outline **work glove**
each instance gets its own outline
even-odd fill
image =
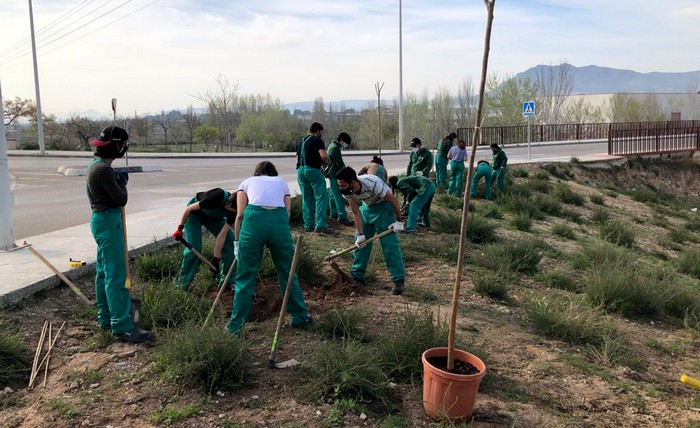
[[[355,245],[359,247],[361,245],[366,241],[365,235],[363,234],[361,234],[356,236]]]
[[[127,171],[121,171],[121,170],[116,172],[117,180],[121,180],[124,184],[125,185],[127,184],[129,180],[129,176]]]
[[[400,221],[396,221],[390,225],[390,228],[394,228],[392,229],[396,232],[400,232],[404,230],[404,223]]]
[[[416,171],[415,174],[417,176],[423,176],[423,172],[421,171]]]
[[[239,259],[239,241],[234,241],[234,257],[237,259]]]
[[[220,257],[213,256],[210,261],[215,268],[218,273],[220,270],[220,261],[221,261]]]
[[[181,241],[179,240],[183,239],[183,235],[184,225],[180,224],[182,225],[178,225],[178,227],[176,231],[172,234],[173,239],[177,241]]]

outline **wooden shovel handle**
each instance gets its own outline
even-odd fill
[[[65,283],[66,283],[75,294],[88,305],[92,305],[92,302],[79,290],[77,286],[73,283],[62,273],[45,258],[36,250],[30,245],[27,247],[32,254],[33,254],[48,267]]]

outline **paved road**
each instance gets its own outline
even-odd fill
[[[74,166],[83,167],[90,161],[85,158],[45,158],[12,156],[8,159],[14,195],[14,235],[16,240],[90,222],[90,211],[85,192],[85,177],[67,177],[57,172],[59,166]],[[243,158],[187,159],[168,157],[130,160],[130,165],[158,165],[162,171],[155,173],[135,173],[130,175],[128,212],[135,213],[166,205],[183,206],[194,193],[215,187],[234,188],[244,179],[250,176],[256,163],[265,160],[265,156]],[[575,144],[532,146],[532,161],[566,161],[572,156],[582,156],[607,153],[606,143]],[[292,185],[296,185],[295,162],[293,157],[271,159],[277,167],[281,176]],[[405,169],[408,153],[388,153],[383,156],[387,168],[391,171]],[[505,149],[512,164],[527,161],[527,147]],[[351,156],[349,151],[345,156],[346,163],[357,169],[371,159],[371,155]],[[477,151],[477,159],[490,158],[490,150]],[[174,224],[182,212],[172,212]],[[117,160],[114,166],[124,166],[124,160]]]

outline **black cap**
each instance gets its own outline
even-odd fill
[[[420,145],[422,146],[422,142],[418,137],[414,137],[411,141],[410,147],[416,147]]]
[[[106,145],[110,143],[117,143],[121,144],[128,140],[129,138],[127,131],[119,127],[111,126],[104,129],[101,134],[99,138],[90,142],[90,144],[94,146],[101,147]]]

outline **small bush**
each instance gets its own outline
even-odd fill
[[[563,238],[572,240],[576,238],[576,235],[573,229],[569,225],[562,223],[558,223],[560,224],[555,224],[552,228],[552,233]]]
[[[496,226],[488,220],[478,215],[470,214],[467,221],[467,226],[466,237],[473,243],[484,243],[493,242],[496,238]]]
[[[589,196],[590,201],[594,204],[599,205],[604,205],[605,203],[604,196],[600,194],[594,194]]]
[[[590,221],[596,224],[603,224],[609,221],[611,217],[610,211],[604,208],[598,207],[593,210],[590,216]]]
[[[662,298],[651,273],[644,272],[637,263],[623,264],[607,262],[588,269],[583,276],[583,281],[586,285],[585,293],[590,301],[594,304],[619,313],[627,317],[654,316],[658,314],[662,306]]]
[[[553,196],[560,200],[563,203],[572,205],[581,206],[585,204],[585,198],[583,195],[572,190],[568,184],[564,183],[557,183],[553,190]]]
[[[548,180],[550,176],[550,173],[546,170],[543,169],[538,171],[533,175],[533,179],[542,180]]]
[[[526,213],[534,220],[540,220],[544,218],[544,216],[532,202],[529,196],[508,194],[503,194],[497,201],[498,205],[503,207],[503,209],[509,212],[517,214],[522,213]]]
[[[508,295],[510,279],[498,271],[479,269],[474,273],[472,278],[474,286],[474,290],[479,294],[499,300],[503,300],[507,299]]]
[[[684,227],[688,230],[696,232],[700,231],[700,216],[698,215],[693,215],[684,225]]]
[[[503,219],[503,213],[498,205],[490,203],[492,204],[481,204],[477,205],[476,212],[480,215],[485,218],[496,219]]]
[[[561,214],[562,209],[562,205],[560,201],[551,196],[547,195],[538,195],[535,199],[534,204],[537,209],[543,213],[548,215],[557,216]]]
[[[667,236],[669,240],[675,243],[681,244],[685,242],[690,238],[687,230],[679,228],[676,228],[669,230]]]
[[[30,374],[32,351],[24,344],[24,340],[14,324],[8,321],[0,319],[0,385],[3,389],[6,386],[14,386],[23,381]]]
[[[582,291],[579,283],[572,278],[575,276],[568,272],[556,271],[541,274],[537,276],[537,280],[545,286],[562,290],[574,292],[578,292]]]
[[[638,189],[629,192],[629,196],[634,200],[638,202],[645,203],[655,203],[660,201],[659,196],[657,193],[647,189]]]
[[[165,283],[144,285],[141,295],[141,319],[142,327],[146,329],[176,327],[189,322],[200,323],[204,321],[212,304],[208,298],[189,293]]]
[[[461,216],[460,212],[443,209],[431,209],[430,215],[431,221],[431,229],[438,233],[455,234],[459,234],[461,229]],[[449,196],[447,197],[454,199],[453,197]]]
[[[530,231],[532,226],[532,220],[527,213],[520,213],[511,218],[510,223],[513,226],[518,230],[523,231]]]
[[[248,352],[248,344],[242,338],[228,333],[220,326],[212,326],[204,328],[200,324],[190,323],[179,329],[165,330],[152,356],[156,369],[162,372],[164,378],[168,381],[175,382],[183,386],[200,389],[211,393],[215,390],[233,391],[241,387],[248,378],[248,366],[250,359]]]
[[[586,305],[578,298],[570,298],[549,294],[529,295],[524,302],[524,307],[527,318],[533,327],[536,333],[552,339],[562,340],[577,345],[599,345],[605,336],[615,331],[613,324],[599,311]]]
[[[148,253],[142,255],[136,258],[134,268],[136,274],[142,280],[148,282],[154,281],[159,282],[164,279],[175,277],[179,272],[181,260],[182,249],[179,247],[164,248]]]
[[[291,198],[290,215],[290,222],[292,227],[303,227],[303,216],[302,199],[301,195],[296,195]]]
[[[424,351],[431,348],[443,346],[447,343],[447,328],[446,324],[437,320],[431,311],[413,312],[407,310],[398,314],[393,325],[379,340],[379,352],[385,372],[393,379],[403,381],[418,380],[422,372],[421,356]]]
[[[461,211],[463,207],[463,198],[457,198],[453,196],[445,194],[441,194],[435,196],[433,200],[433,204],[447,209],[456,211],[460,210]]]
[[[484,248],[483,256],[485,264],[489,267],[494,268],[502,267],[513,272],[528,273],[533,273],[537,272],[542,255],[537,242],[529,239],[527,240],[511,240],[498,242]]]
[[[321,401],[347,399],[362,402],[372,401],[387,407],[391,405],[389,397],[388,378],[384,371],[379,351],[370,346],[352,340],[343,343],[333,342],[328,342],[318,345],[301,366],[307,379],[300,391],[304,397],[315,402]]]
[[[513,170],[512,175],[513,177],[520,178],[527,178],[529,175],[528,171],[526,169],[522,168],[517,168]]]
[[[601,239],[615,244],[620,246],[633,247],[635,242],[635,236],[634,231],[625,224],[620,222],[614,221],[600,224],[599,230]]]
[[[533,178],[528,181],[528,185],[531,187],[533,191],[546,194],[550,193],[551,189],[551,185],[548,179]]]
[[[362,324],[366,316],[361,310],[354,308],[349,309],[336,309],[332,310],[318,320],[316,324],[315,329],[323,336],[329,339],[351,338],[358,339],[362,339]]]
[[[181,408],[173,407],[169,407],[155,412],[148,417],[149,422],[156,424],[170,425],[173,423],[179,422],[195,416],[199,414],[200,410],[198,406],[194,404],[190,404]]]
[[[580,252],[573,255],[572,260],[572,264],[575,269],[580,270],[604,264],[608,262],[622,265],[627,264],[632,264],[636,261],[636,257],[629,250],[605,243],[598,243],[584,246]]]
[[[700,279],[700,249],[693,249],[686,251],[679,257],[678,262],[678,270],[683,273]]]

